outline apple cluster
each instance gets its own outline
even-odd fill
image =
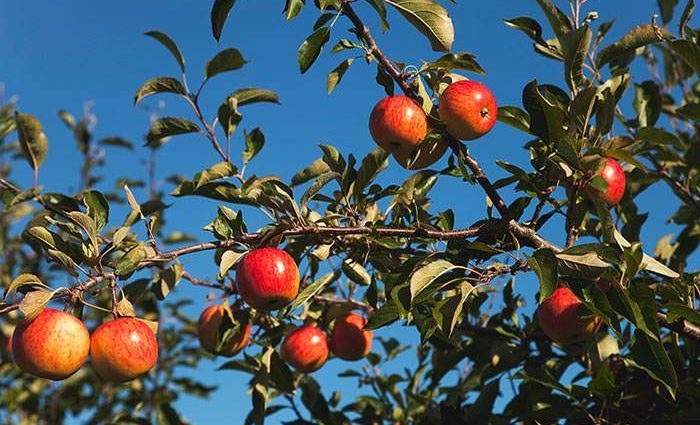
[[[360,360],[371,351],[372,331],[365,330],[366,319],[360,313],[348,312],[335,319],[329,339],[325,331],[313,324],[307,324],[291,331],[285,337],[280,350],[281,358],[300,372],[309,373],[322,367],[331,352],[338,358],[351,361]],[[242,300],[255,310],[264,311],[278,310],[287,306],[296,298],[299,289],[300,277],[297,264],[289,254],[281,249],[273,247],[263,247],[251,251],[244,256],[238,266],[236,277],[237,290]],[[239,313],[246,314],[238,309],[223,305],[213,305],[208,307],[201,313],[198,323],[198,335],[201,347],[212,354],[230,357],[241,351],[248,343],[251,331],[251,324],[245,317],[239,319]],[[226,314],[235,326],[235,334],[219,345],[219,333]]]
[[[38,377],[54,380],[62,380],[72,375],[85,364],[89,353],[92,365],[103,380],[115,382],[126,382],[146,373],[155,365],[158,357],[158,345],[156,337],[151,328],[140,319],[129,317],[116,318],[100,325],[91,335],[83,322],[69,313],[51,308],[44,308],[33,320],[20,322],[14,330],[11,342],[12,355],[16,364],[24,371]]]

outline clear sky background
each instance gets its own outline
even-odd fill
[[[189,83],[195,87],[203,73],[204,64],[220,49],[236,46],[250,63],[241,70],[215,77],[208,85],[201,101],[207,117],[213,117],[221,100],[236,88],[256,86],[276,90],[283,105],[263,105],[244,108],[243,128],[261,127],[268,139],[264,150],[251,164],[249,173],[278,175],[286,180],[319,156],[318,143],[329,143],[360,158],[374,147],[366,125],[371,108],[385,93],[374,81],[375,68],[357,60],[331,97],[326,94],[326,74],[347,56],[331,55],[328,48],[309,72],[301,76],[296,63],[296,52],[318,15],[315,7],[307,7],[296,20],[287,23],[282,16],[283,1],[238,0],[226,25],[220,46],[211,37],[209,17],[211,2],[198,0],[96,2],[74,1],[0,1],[0,80],[5,86],[6,97],[17,94],[21,111],[35,114],[43,123],[50,145],[50,156],[41,170],[40,181],[50,191],[71,191],[77,186],[80,158],[70,134],[55,113],[63,108],[79,116],[86,102],[94,102],[93,112],[98,116],[97,137],[120,135],[139,145],[149,126],[147,113],[133,106],[133,93],[145,80],[157,76],[179,76],[179,68],[166,50],[142,33],[156,28],[174,37],[186,58]],[[491,87],[501,105],[520,105],[521,89],[533,78],[563,86],[561,66],[533,53],[530,40],[501,22],[506,18],[527,15],[544,22],[534,0],[495,0],[447,4],[456,28],[454,51],[474,52],[489,76],[475,78]],[[203,401],[184,397],[176,404],[185,417],[197,423],[237,423],[250,408],[246,376],[238,372],[213,372],[223,360],[202,363],[198,376],[222,387],[210,400]],[[355,8],[373,29],[380,45],[392,59],[414,64],[437,58],[427,41],[395,12],[390,10],[391,31],[382,36],[375,13],[362,1]],[[157,169],[158,182],[169,191],[165,178],[175,172],[188,176],[218,161],[209,144],[200,135],[173,138],[160,152]],[[468,146],[493,180],[506,175],[494,162],[499,158],[529,169],[529,154],[522,147],[529,137],[499,123],[488,136]],[[443,179],[433,191],[435,211],[453,208],[459,228],[485,216],[485,196],[479,187],[465,185],[454,179]],[[584,9],[598,11],[601,21],[617,19],[608,40],[616,39],[637,24],[650,21],[657,8],[654,0],[590,0]],[[640,212],[650,213],[641,238],[649,252],[657,239],[675,229],[665,221],[676,210],[675,198],[662,183],[639,197]],[[199,228],[215,216],[215,202],[169,197],[168,230],[187,230],[203,240],[211,238]],[[140,148],[132,152],[110,149],[106,176],[147,177],[144,163],[149,150]],[[346,402],[357,390],[355,380],[335,378],[347,365],[336,359],[315,375],[328,391],[341,389]],[[184,259],[188,271],[201,278],[213,278],[217,270],[209,252]],[[534,274],[518,276],[516,287],[526,298],[531,312],[537,287]],[[197,317],[207,292],[182,283],[176,296],[193,298],[198,302],[188,312]],[[417,331],[396,324],[378,334],[395,336],[415,347]],[[165,115],[194,118],[178,98],[162,96],[166,103]],[[557,242],[564,241],[563,220],[552,220],[543,234]],[[411,174],[392,163],[381,181],[399,183]],[[21,164],[13,177],[25,185],[30,183],[28,168]],[[346,36],[349,23],[340,19],[331,40]],[[397,368],[413,363],[413,352],[403,355]],[[233,151],[240,152],[242,133],[234,134]],[[256,226],[264,224],[262,217],[248,216]],[[518,195],[503,190],[507,202]],[[152,98],[144,103],[156,105]]]

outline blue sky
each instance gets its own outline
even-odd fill
[[[326,94],[325,75],[347,56],[324,53],[309,72],[301,76],[296,63],[296,51],[318,15],[314,7],[307,7],[296,21],[286,22],[281,13],[284,1],[238,1],[227,23],[220,46],[212,38],[209,25],[209,3],[197,0],[96,2],[74,1],[4,2],[0,16],[0,82],[4,83],[6,96],[19,95],[19,110],[36,115],[43,123],[50,142],[50,155],[39,176],[48,191],[65,191],[78,185],[79,156],[70,135],[55,114],[63,108],[79,116],[86,102],[94,102],[93,112],[98,116],[97,137],[119,135],[139,144],[149,125],[147,114],[132,104],[134,91],[147,79],[158,76],[178,76],[179,69],[166,50],[142,33],[157,28],[175,38],[186,58],[189,81],[195,86],[203,74],[204,64],[220,49],[236,46],[250,63],[241,70],[216,77],[209,83],[201,100],[206,116],[213,117],[220,100],[237,88],[255,86],[276,90],[283,104],[247,107],[242,128],[261,127],[268,139],[264,150],[248,169],[258,175],[274,174],[286,179],[319,156],[318,143],[330,143],[360,158],[374,147],[367,128],[367,118],[375,102],[383,96],[383,90],[374,83],[374,69],[358,59],[331,97]],[[502,24],[502,19],[528,15],[545,22],[532,0],[497,0],[488,2],[448,4],[456,29],[455,50],[475,53],[489,76],[475,78],[491,87],[501,105],[520,104],[521,88],[535,77],[542,82],[562,84],[560,65],[535,55],[527,38]],[[185,417],[200,424],[241,417],[250,405],[245,384],[248,377],[236,372],[213,372],[219,362],[203,362],[198,375],[223,388],[207,402],[185,398],[177,404]],[[375,13],[362,1],[355,8],[374,30],[380,45],[391,58],[418,65],[421,59],[436,59],[426,40],[395,13],[390,13],[391,32],[381,35]],[[160,182],[175,172],[189,176],[218,161],[208,143],[197,135],[174,138],[159,153],[157,175]],[[494,162],[498,158],[528,168],[528,152],[520,148],[529,138],[499,123],[488,136],[468,146],[493,180],[505,174]],[[465,226],[485,215],[485,198],[481,190],[452,180],[443,180],[433,192],[435,210],[454,209],[458,226]],[[650,20],[657,2],[629,0],[605,1],[590,0],[586,10],[597,10],[601,21],[616,19],[610,39],[617,38],[635,25]],[[652,252],[654,241],[675,229],[664,222],[678,207],[667,187],[659,184],[639,197],[640,210],[650,215],[641,239]],[[199,228],[215,216],[215,204],[208,201],[168,198],[173,205],[167,212],[168,229],[188,230],[204,240],[208,235]],[[108,176],[146,177],[147,150],[140,148],[133,152],[111,149],[105,171]],[[355,387],[354,381],[334,377],[347,366],[336,359],[315,375],[331,390]],[[202,278],[213,278],[217,270],[209,254],[186,258],[187,270]],[[516,286],[532,308],[537,284],[533,275],[519,276]],[[198,300],[190,314],[197,315],[207,292],[181,285],[177,295]],[[164,96],[167,115],[193,117],[178,98]],[[399,183],[411,174],[392,163],[382,179],[384,183]],[[409,345],[417,342],[414,330],[394,325],[389,332]],[[563,222],[553,220],[543,234],[559,243],[563,238]],[[31,174],[22,164],[13,177],[27,185]],[[341,20],[334,31],[333,40],[346,35],[349,24]],[[241,132],[234,136],[233,152],[241,151]],[[263,217],[249,216],[255,225],[263,225]],[[517,196],[504,190],[507,201]],[[411,362],[411,354],[398,363]]]

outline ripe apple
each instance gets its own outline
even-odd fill
[[[414,170],[422,169],[430,166],[439,160],[445,153],[448,147],[447,142],[443,139],[431,139],[423,142],[417,148],[410,150],[400,149],[392,153],[395,160],[403,167],[407,169]],[[417,156],[413,158],[414,152],[417,152]],[[414,159],[412,163],[410,158]]]
[[[330,349],[336,356],[342,359],[353,361],[363,359],[371,350],[373,331],[365,330],[366,320],[362,315],[353,312],[349,312],[335,320],[335,324],[330,339]]]
[[[461,140],[474,140],[484,135],[492,129],[497,119],[497,104],[494,96],[490,90],[482,84],[471,80],[462,80],[454,83],[447,87],[440,97],[439,102],[439,112],[441,120],[445,123],[448,132],[453,136]]]
[[[578,310],[583,304],[569,288],[562,286],[555,290],[553,294],[542,302],[538,309],[538,318],[540,326],[546,335],[553,340],[565,344],[582,341],[596,332],[600,324],[600,318],[596,316],[592,317],[579,317]]]
[[[589,186],[585,192],[590,197],[594,197],[605,202],[611,207],[617,205],[624,195],[626,184],[626,177],[624,171],[618,161],[612,158],[607,158],[604,165],[597,174],[603,178],[607,184],[607,188],[604,192]]]
[[[158,356],[158,343],[155,335],[151,328],[143,321],[132,317],[124,317],[105,322],[94,331],[91,337],[91,345],[90,349],[92,364],[103,379],[115,382],[123,382],[131,380],[149,371],[156,363]]]
[[[208,307],[201,313],[198,323],[198,337],[202,348],[210,353],[224,356],[231,357],[238,353],[247,345],[251,330],[251,325],[246,319],[245,323],[240,323],[240,327],[237,333],[230,338],[228,343],[217,353],[218,334],[220,327],[226,313],[226,308],[222,305],[213,305]],[[234,320],[236,320],[236,314],[234,313]]]
[[[404,157],[408,157],[418,146],[428,133],[427,116],[420,106],[408,96],[390,96],[384,98],[376,104],[370,116],[369,125],[370,132],[374,140],[381,148],[390,153]]]
[[[313,325],[307,325],[298,328],[288,334],[283,342],[280,354],[283,360],[291,365],[300,372],[309,373],[319,369],[326,362],[329,352],[326,335],[323,331]]]
[[[287,305],[297,296],[299,287],[300,277],[297,265],[292,257],[283,250],[273,247],[265,247],[250,251],[241,261],[237,271],[237,282],[238,291],[244,301],[257,310],[274,310],[279,309]]]
[[[21,322],[15,328],[12,338],[12,351],[15,362],[22,370],[38,377],[54,380],[62,380],[76,372],[85,362],[89,353],[90,343],[89,333],[83,322],[71,314],[51,308],[44,308],[35,319],[27,323]]]

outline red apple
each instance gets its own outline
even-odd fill
[[[219,330],[226,313],[226,308],[222,305],[213,305],[208,307],[201,313],[198,323],[198,337],[202,348],[210,353],[224,356],[231,357],[238,353],[247,345],[251,330],[251,325],[249,321],[242,322],[237,334],[231,337],[226,345],[217,353],[217,347]],[[236,320],[236,314],[234,313],[234,320]]]
[[[281,356],[283,360],[291,365],[300,372],[309,373],[319,369],[326,361],[329,353],[326,335],[323,331],[312,325],[306,325],[295,330],[288,334],[283,342],[281,350]]]
[[[427,116],[419,105],[408,96],[390,96],[384,98],[376,104],[370,116],[369,125],[370,133],[377,144],[386,151],[395,154],[406,156],[413,152],[428,133]]]
[[[158,356],[158,342],[152,329],[144,321],[131,317],[123,317],[105,322],[94,331],[91,337],[91,361],[100,376],[106,380],[116,382],[123,382],[131,380],[149,371],[156,363]]]
[[[89,333],[83,322],[71,314],[51,308],[44,308],[35,319],[27,323],[21,322],[15,328],[12,339],[12,351],[15,362],[22,370],[38,377],[56,380],[64,379],[76,372],[86,361],[90,346],[90,338]]]
[[[353,312],[349,312],[335,320],[335,324],[329,343],[331,351],[339,358],[352,361],[359,360],[365,357],[371,350],[373,331],[364,330],[366,320],[362,315]]]
[[[596,316],[592,317],[579,317],[578,310],[583,304],[570,289],[562,286],[555,290],[553,294],[542,302],[538,309],[538,318],[540,326],[546,335],[553,340],[564,344],[582,341],[596,332],[600,324],[600,318]]]
[[[449,133],[456,138],[463,140],[474,140],[484,135],[492,129],[497,119],[497,104],[494,96],[488,88],[480,83],[468,80],[463,80],[450,84],[441,95],[439,101],[439,111],[441,119],[445,124]]]
[[[237,271],[237,282],[238,291],[244,301],[257,310],[276,310],[288,305],[298,294],[300,278],[297,265],[292,257],[280,248],[266,247],[253,250],[246,254],[241,261]]]
[[[626,186],[626,177],[624,171],[618,161],[612,158],[607,158],[604,165],[597,174],[603,178],[607,184],[607,188],[604,192],[596,189],[589,186],[589,188],[585,193],[607,203],[610,207],[617,205],[623,197]]]

